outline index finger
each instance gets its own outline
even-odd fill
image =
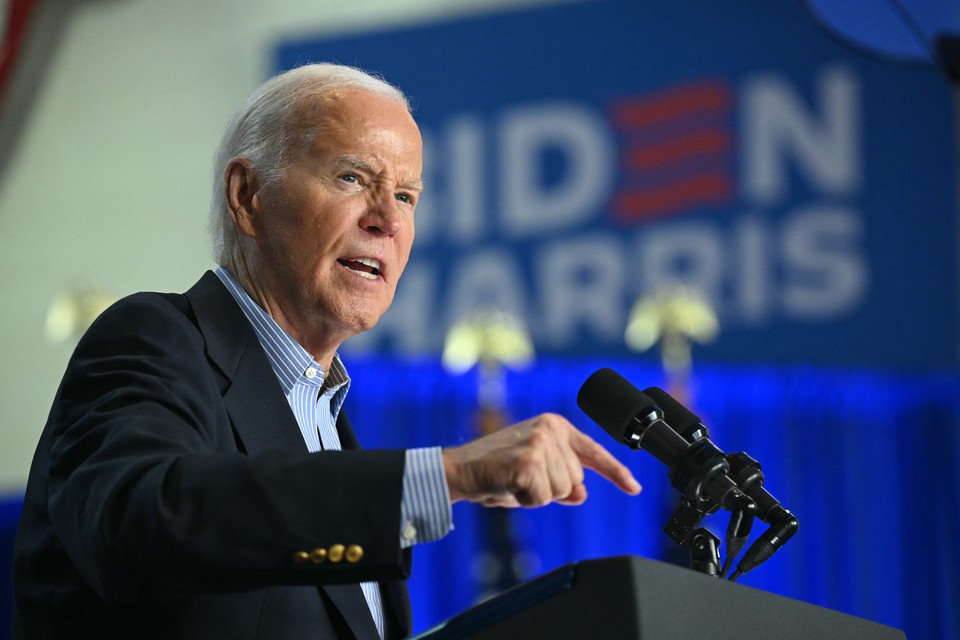
[[[637,495],[642,489],[630,470],[601,445],[582,432],[576,431],[575,435],[571,440],[571,447],[577,455],[584,467],[591,469],[610,481],[623,491],[631,495]]]

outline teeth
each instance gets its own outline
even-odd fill
[[[371,267],[378,270],[380,269],[380,263],[378,260],[366,258],[359,258],[355,260],[355,261]]]
[[[374,280],[378,280],[380,273],[380,268],[381,264],[379,260],[368,258],[356,258],[354,259],[343,259],[337,260],[340,264],[357,274],[367,279]],[[360,265],[369,269],[369,271],[360,267]]]

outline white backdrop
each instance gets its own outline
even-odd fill
[[[0,494],[22,491],[35,444],[73,345],[46,341],[43,324],[47,306],[58,293],[85,286],[104,288],[118,296],[140,290],[182,291],[211,263],[206,238],[212,155],[228,116],[270,72],[272,50],[278,40],[305,32],[339,34],[546,3],[551,0],[359,0],[348,3],[320,0],[76,0],[78,4],[57,45],[15,149],[0,140],[0,153],[15,153],[0,180],[0,340]]]

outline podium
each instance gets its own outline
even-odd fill
[[[621,556],[569,564],[507,591],[415,637],[415,640],[451,640],[465,638],[473,640],[577,640],[592,639],[615,640],[683,640],[687,639],[738,640],[749,638],[775,638],[779,640],[905,640],[903,631],[835,611],[715,578],[676,566],[632,556]]]

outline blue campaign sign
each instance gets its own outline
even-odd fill
[[[575,3],[333,39],[318,37],[280,43],[276,67],[288,68],[305,61],[335,61],[379,72],[411,96],[425,139],[425,194],[418,209],[415,251],[393,307],[375,330],[354,340],[356,346],[401,352],[437,352],[449,325],[474,308],[496,306],[525,319],[539,352],[559,355],[625,353],[624,332],[633,302],[672,281],[700,289],[717,309],[722,329],[717,341],[696,353],[703,360],[952,369],[958,363],[956,169],[951,88],[934,68],[891,65],[846,48],[821,30],[798,2],[745,1],[647,3],[611,0]]]

